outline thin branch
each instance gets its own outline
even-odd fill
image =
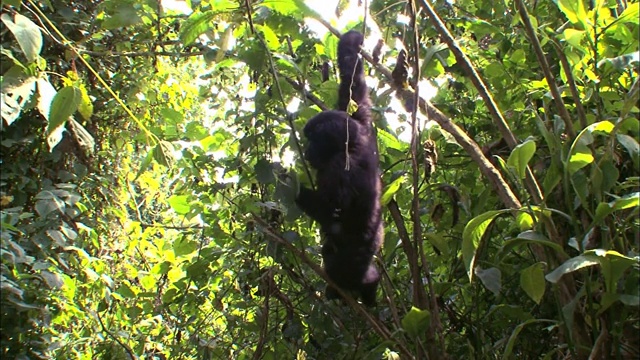
[[[554,100],[558,112],[565,124],[565,130],[572,140],[576,135],[570,115],[567,110],[562,99],[561,94],[552,73],[534,29],[530,20],[529,15],[522,0],[514,0],[526,32],[531,42],[537,57],[539,64],[543,71]]]
[[[261,226],[263,233],[281,245],[292,253],[315,272],[331,286],[335,288],[342,297],[348,304],[365,318],[375,332],[379,334],[384,340],[393,343],[403,355],[408,359],[413,358],[413,356],[404,343],[400,342],[399,337],[394,337],[387,327],[374,316],[367,311],[364,306],[360,304],[349,294],[345,292],[334,283],[326,274],[322,268],[313,261],[307,257],[304,251],[299,249],[280,235],[272,231],[267,221],[252,213],[252,218]]]
[[[100,52],[88,50],[78,49],[79,54],[80,53],[89,55],[93,57],[109,57],[113,56],[132,57],[155,57],[160,56],[181,57],[200,56],[204,55],[209,51],[203,50],[204,51],[184,52],[156,51],[149,51],[127,52],[114,52],[108,51],[104,52]]]
[[[495,123],[510,149],[514,149],[518,145],[518,141],[509,126],[506,120],[503,116],[498,106],[484,82],[469,59],[459,46],[439,16],[427,1],[423,0],[422,5],[429,17],[434,27],[443,40],[454,54],[458,63],[463,69],[474,85],[482,98]],[[543,196],[539,185],[530,168],[527,165],[525,183],[535,203],[538,204],[542,202]]]
[[[303,85],[288,77],[283,76],[288,83],[295,89],[299,91],[309,100],[323,111],[330,110],[328,106],[325,104],[317,97],[312,93],[306,90]]]
[[[132,360],[137,359],[139,359],[138,358],[133,351],[129,345],[123,342],[108,329],[107,328],[102,319],[99,313],[96,312],[95,314],[100,324],[103,331],[111,338],[115,341],[123,348],[124,348],[127,353]]]
[[[580,95],[577,89],[575,81],[571,69],[571,67],[565,54],[562,48],[558,42],[554,39],[551,41],[555,48],[560,61],[564,72],[575,104],[581,127],[585,129],[588,125],[586,117],[586,113],[580,98]]]
[[[419,268],[418,257],[414,248],[411,243],[411,240],[403,217],[395,200],[391,200],[387,206],[394,221],[404,251],[407,257],[411,276],[414,281],[418,281],[421,277]],[[416,303],[424,303],[427,296],[424,286],[414,287],[412,289],[414,298]]]
[[[279,80],[278,73],[276,69],[272,54],[268,46],[263,38],[253,27],[253,21],[251,17],[250,6],[248,0],[246,0],[247,9],[252,32],[260,42],[265,50],[269,62],[269,66],[274,80],[281,104],[282,108],[286,113],[286,107],[287,107]],[[312,187],[315,188],[314,181],[307,163],[303,156],[304,152],[296,133],[292,116],[287,116],[287,121],[289,124],[297,151],[303,163],[303,167]]]

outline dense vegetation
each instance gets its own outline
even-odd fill
[[[189,0],[181,4],[191,11],[171,10],[169,1],[133,0],[4,0],[1,18],[1,269],[1,359],[448,359],[637,359],[640,355],[640,210],[639,8],[637,0],[567,0],[353,1],[340,1],[328,15],[301,0]],[[384,270],[376,308],[367,308],[349,298],[346,304],[325,301],[318,228],[293,203],[299,183],[309,184],[313,174],[300,156],[306,140],[299,133],[309,117],[335,105],[337,96],[336,47],[338,34],[354,27],[368,34],[363,56],[367,62],[382,170],[385,240],[377,265]]]

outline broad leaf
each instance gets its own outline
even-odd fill
[[[544,263],[536,263],[525,269],[521,272],[520,281],[520,285],[527,295],[535,302],[539,304],[545,292],[545,288],[544,267],[545,267]]]
[[[482,284],[496,296],[498,296],[502,287],[501,278],[501,274],[500,270],[494,267],[485,270],[479,267],[475,267],[474,271],[477,277],[481,280]]]
[[[401,322],[403,328],[409,335],[413,337],[417,337],[426,332],[429,326],[430,322],[430,312],[427,310],[421,310],[413,306],[410,311],[405,315]]]
[[[555,0],[555,1],[559,8],[565,15],[570,22],[577,25],[581,25],[581,29],[587,29],[586,22],[588,17],[584,0]]]
[[[52,101],[48,117],[49,121],[47,129],[47,135],[50,134],[64,124],[78,108],[82,100],[82,95],[80,90],[73,86],[67,86],[58,91]]]
[[[536,143],[532,140],[528,140],[516,146],[511,153],[507,161],[507,165],[515,170],[515,172],[520,179],[524,179],[526,173],[526,169],[529,162],[535,153],[536,149]]]
[[[175,212],[181,215],[189,214],[191,208],[189,200],[189,196],[185,195],[173,195],[168,199],[168,203]]]
[[[14,22],[8,14],[4,13],[1,17],[2,21],[13,34],[18,42],[22,51],[29,62],[34,62],[41,52],[43,41],[39,27],[28,18],[18,13],[15,14]]]
[[[400,188],[401,184],[405,181],[405,176],[401,176],[396,179],[390,184],[386,186],[383,192],[383,194],[381,198],[381,204],[386,206]]]
[[[463,231],[462,256],[469,279],[471,281],[473,277],[473,271],[475,263],[476,252],[485,233],[490,223],[498,216],[510,212],[510,210],[505,209],[503,210],[496,210],[487,212],[476,217],[467,223]]]

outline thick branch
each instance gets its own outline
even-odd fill
[[[447,117],[424,98],[420,98],[419,106],[421,110],[427,114],[429,119],[437,122],[441,128],[451,134],[459,145],[461,146],[478,165],[481,172],[489,181],[503,203],[508,208],[517,209],[521,208],[521,204],[498,170],[484,155],[482,151],[475,141],[468,136],[465,131],[452,122]],[[386,67],[380,63],[375,63],[371,55],[363,49],[361,52],[362,56],[379,72],[387,78],[387,83],[401,93],[401,98],[411,98],[414,94],[412,90],[395,87],[391,71]],[[327,22],[320,19],[317,19],[331,31],[334,35],[338,36],[341,34]]]
[[[510,149],[514,148],[518,145],[518,141],[503,116],[486,85],[469,59],[459,46],[439,16],[426,0],[422,0],[422,6],[429,16],[434,27],[443,40],[454,54],[458,63],[463,69],[474,85],[483,99],[486,106],[500,132]],[[526,174],[526,184],[534,201],[538,204],[542,201],[543,195],[531,169],[527,165]]]

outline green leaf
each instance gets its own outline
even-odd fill
[[[587,13],[585,5],[583,0],[555,0],[555,1],[559,8],[565,15],[570,22],[577,25],[581,25],[581,29],[586,29]]]
[[[634,266],[637,266],[640,261],[640,257],[637,256],[633,258],[625,256],[616,251],[612,250],[607,251],[600,249],[596,249],[585,252],[585,256],[591,255],[596,256],[599,263],[602,269],[602,273],[605,280],[605,284],[606,288],[609,293],[615,293],[617,290],[617,283],[625,272],[630,268]]]
[[[616,138],[621,145],[626,149],[632,159],[636,162],[640,154],[640,146],[637,140],[629,135],[621,134],[616,134]]]
[[[637,27],[639,15],[640,9],[640,3],[636,2],[632,2],[634,3],[629,3],[627,7],[614,22],[629,23],[634,23]],[[612,25],[614,24],[609,24]]]
[[[306,17],[316,18],[320,17],[317,13],[307,6],[304,0],[264,0],[259,5],[284,15],[291,16],[299,20],[300,20]]]
[[[608,121],[602,121],[593,124],[587,127],[580,132],[572,144],[569,157],[567,160],[567,165],[569,174],[573,174],[585,166],[593,162],[594,158],[588,146],[593,142],[593,135],[600,133],[607,135],[614,129],[614,124]]]
[[[6,5],[9,5],[15,7],[19,9],[21,5],[21,0],[5,0],[2,2]]]
[[[523,231],[527,230],[532,229],[535,223],[532,215],[525,211],[520,211],[516,216],[516,223],[517,223],[520,230]]]
[[[154,158],[158,163],[167,167],[171,167],[174,161],[173,152],[175,150],[173,146],[170,142],[162,140],[154,148],[152,152]]]
[[[401,322],[403,329],[412,337],[417,337],[423,334],[428,330],[430,322],[430,312],[427,310],[421,310],[413,306],[410,311],[405,315]]]
[[[128,27],[136,25],[143,21],[138,11],[138,7],[132,4],[128,4],[125,2],[123,2],[116,7],[115,12],[111,13],[107,16],[102,24],[103,29],[110,30]]]
[[[588,33],[583,30],[579,30],[571,28],[568,28],[563,31],[562,35],[567,43],[571,45],[576,48],[586,52],[587,49],[583,48],[582,42],[585,38]]]
[[[594,161],[594,157],[591,152],[591,150],[588,146],[581,144],[577,144],[569,159],[568,168],[569,174],[573,175],[577,171],[590,164]]]
[[[189,214],[191,208],[189,200],[189,196],[185,195],[173,195],[168,199],[168,203],[175,212],[181,215]]]
[[[198,249],[198,245],[195,241],[190,241],[187,236],[180,236],[173,244],[173,251],[176,257],[185,256],[183,255],[188,255],[194,252]]]
[[[502,247],[498,256],[509,251],[513,248],[521,245],[528,244],[532,244],[549,247],[555,251],[559,254],[566,257],[566,253],[564,251],[562,246],[556,243],[551,241],[544,235],[534,231],[526,231],[519,234],[516,239],[506,241]]]
[[[516,326],[509,338],[506,344],[502,359],[505,360],[514,358],[512,355],[514,346],[516,341],[519,334],[524,328],[526,326],[530,324],[541,323],[555,323],[551,320],[539,319],[530,319]]]
[[[62,126],[73,114],[78,108],[82,100],[81,90],[73,86],[67,86],[58,91],[52,100],[48,118],[49,120],[47,131],[47,135],[49,135],[60,126]]]
[[[115,291],[124,298],[128,298],[132,299],[136,297],[135,293],[129,285],[125,283],[124,283],[120,285],[120,287]]]
[[[28,62],[34,62],[41,52],[43,41],[39,27],[28,18],[18,13],[15,14],[14,22],[8,14],[4,13],[1,17],[2,21],[13,34],[18,42],[18,43]]]
[[[495,210],[484,213],[472,219],[465,227],[463,231],[462,256],[469,279],[471,281],[473,277],[473,271],[475,263],[476,252],[485,233],[490,223],[498,216],[510,212],[507,208],[502,210]]]
[[[259,159],[254,167],[254,171],[256,175],[257,180],[262,184],[272,184],[275,180],[275,176],[273,171],[272,164],[268,160],[264,159]]]
[[[350,100],[347,107],[347,112],[351,117],[358,109],[358,104],[352,99],[350,99]]]
[[[404,182],[405,178],[404,176],[399,176],[399,177],[395,179],[392,183],[386,186],[383,192],[383,194],[381,198],[381,204],[386,206],[400,188],[401,184]]]
[[[201,35],[211,29],[215,27],[214,20],[219,14],[230,11],[237,8],[237,4],[228,0],[220,0],[212,2],[212,10],[204,12],[195,12],[191,14],[187,20],[183,22],[180,28],[179,37],[185,47],[191,44]]]
[[[536,143],[532,140],[527,140],[521,144],[517,145],[512,151],[507,161],[507,165],[515,170],[516,173],[520,179],[524,179],[526,173],[526,169],[529,162],[535,153],[536,149]]]
[[[521,272],[520,281],[520,285],[527,295],[535,302],[539,304],[545,292],[545,286],[544,271],[545,263],[538,262],[525,269]]]
[[[277,50],[280,46],[280,41],[277,35],[269,26],[263,25],[257,25],[255,26],[258,31],[261,31],[268,48],[272,50]]]
[[[37,199],[35,207],[37,214],[43,218],[44,218],[49,214],[55,211],[57,211],[64,215],[66,206],[63,200],[62,200],[51,191],[45,190],[37,194],[35,198]]]
[[[546,280],[553,283],[557,283],[561,277],[565,274],[570,273],[589,266],[597,265],[598,261],[594,260],[593,257],[583,255],[579,255],[566,261],[561,265],[550,273],[545,276]]]
[[[386,131],[382,129],[377,129],[377,137],[380,142],[384,147],[399,150],[403,150],[404,148],[403,144],[393,135]]]
[[[475,267],[474,271],[477,277],[481,280],[482,284],[496,296],[500,295],[501,285],[501,274],[500,270],[494,267],[485,270],[479,267]]]

